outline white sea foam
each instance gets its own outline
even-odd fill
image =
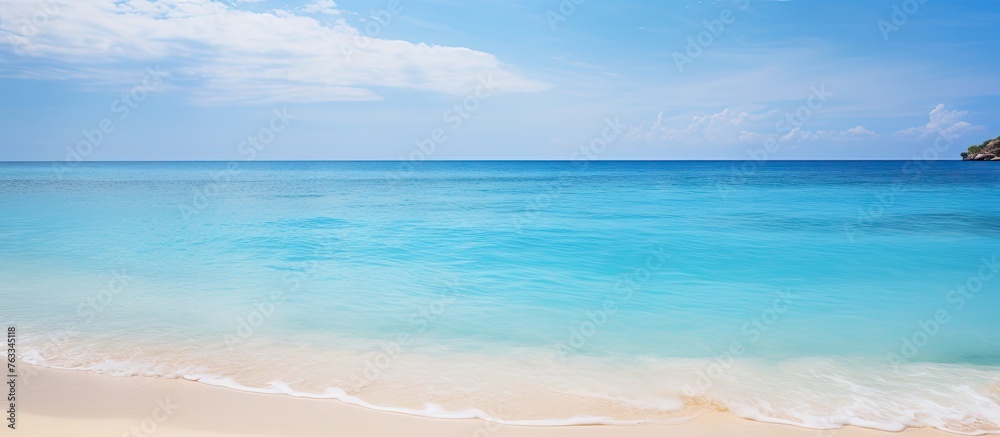
[[[1000,368],[982,366],[918,363],[896,367],[864,359],[808,358],[774,363],[744,359],[706,379],[710,360],[642,358],[629,361],[590,358],[564,363],[549,358],[544,351],[519,350],[492,357],[463,354],[448,355],[413,353],[396,361],[376,379],[360,385],[345,374],[357,373],[367,357],[352,351],[283,351],[266,369],[280,369],[281,374],[247,368],[245,357],[202,356],[186,359],[147,349],[142,353],[113,354],[98,358],[94,352],[45,360],[36,350],[25,348],[21,358],[28,363],[51,367],[88,370],[116,376],[147,376],[184,379],[246,392],[320,399],[330,399],[382,411],[445,419],[476,419],[521,426],[612,425],[682,422],[708,411],[727,411],[740,418],[818,429],[833,429],[848,425],[890,431],[926,426],[965,435],[1000,434]]]

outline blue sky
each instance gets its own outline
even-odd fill
[[[571,159],[583,156],[594,159],[905,159],[928,155],[953,159],[969,145],[1000,134],[1000,57],[1000,7],[993,1],[883,0],[814,1],[798,0],[647,1],[557,0],[516,1],[402,0],[322,0],[305,2],[226,0],[0,0],[0,160],[229,160],[256,159]]]

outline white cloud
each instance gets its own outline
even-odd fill
[[[689,123],[682,127],[670,127],[662,112],[658,114],[656,119],[650,128],[645,129],[641,126],[632,129],[629,134],[631,138],[663,141],[698,140],[723,140],[736,138],[743,134],[743,130],[747,123],[758,120],[760,116],[754,116],[746,112],[737,112],[727,108],[718,113],[708,115],[691,117]]]
[[[30,38],[12,37],[18,56],[3,56],[5,65],[0,74],[38,77],[45,74],[40,65],[56,65],[49,78],[81,78],[95,81],[104,80],[133,65],[140,71],[147,65],[160,65],[171,74],[170,86],[190,90],[195,98],[203,102],[220,103],[248,102],[259,103],[381,99],[380,90],[394,88],[467,95],[483,78],[490,77],[498,84],[498,93],[533,92],[546,89],[548,84],[522,76],[491,54],[466,48],[436,46],[379,38],[377,34],[365,35],[340,17],[328,26],[312,17],[282,10],[256,13],[209,0],[124,0],[113,2],[94,0],[61,1],[36,29],[17,29]],[[5,23],[27,23],[41,11],[35,1],[0,0]],[[320,11],[338,11],[334,2],[320,0],[305,8]]]
[[[338,15],[342,12],[336,8],[336,3],[332,0],[316,0],[311,3],[306,5],[303,9],[304,12],[309,13],[321,13],[331,15]]]
[[[876,132],[869,130],[860,125],[853,128],[846,130],[845,133],[855,136],[879,136]]]
[[[897,134],[905,136],[911,136],[922,138],[940,134],[947,134],[951,136],[960,136],[971,131],[980,128],[962,119],[968,115],[968,111],[951,110],[947,110],[944,104],[939,104],[929,113],[929,121],[926,125],[900,130]]]
[[[804,130],[800,127],[796,127],[784,135],[780,136],[780,140],[786,142],[826,141],[835,142],[847,142],[878,137],[881,135],[860,125],[849,129],[839,131],[837,130],[816,130],[814,131]]]
[[[800,126],[794,127],[786,122],[779,124],[786,117],[778,109],[760,113],[738,112],[727,108],[717,113],[692,117],[686,125],[675,127],[660,112],[649,128],[640,126],[629,131],[629,139],[662,142],[711,145],[726,144],[747,144],[762,143],[769,140],[791,143],[822,141],[839,142],[855,141],[877,137],[881,135],[860,125],[846,130],[805,130]]]

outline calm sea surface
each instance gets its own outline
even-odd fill
[[[0,163],[0,318],[18,326],[21,359],[37,364],[110,373],[190,379],[248,390],[340,399],[376,408],[442,417],[489,417],[527,424],[674,421],[719,408],[740,417],[820,428],[851,424],[891,430],[927,425],[956,432],[1000,431],[1000,164],[976,162],[769,162],[757,167],[735,162],[346,162],[218,163],[85,163],[55,171],[51,163]]]

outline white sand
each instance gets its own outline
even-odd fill
[[[9,435],[42,436],[192,436],[358,436],[581,437],[601,436],[668,437],[701,436],[806,436],[810,437],[915,436],[954,436],[941,431],[929,429],[912,429],[899,434],[856,428],[821,431],[742,420],[723,413],[707,414],[687,423],[676,425],[543,427],[511,427],[475,420],[442,420],[375,411],[334,400],[318,400],[249,393],[187,381],[137,377],[111,377],[89,372],[46,369],[21,364],[22,375],[18,390],[18,409],[17,432]]]

